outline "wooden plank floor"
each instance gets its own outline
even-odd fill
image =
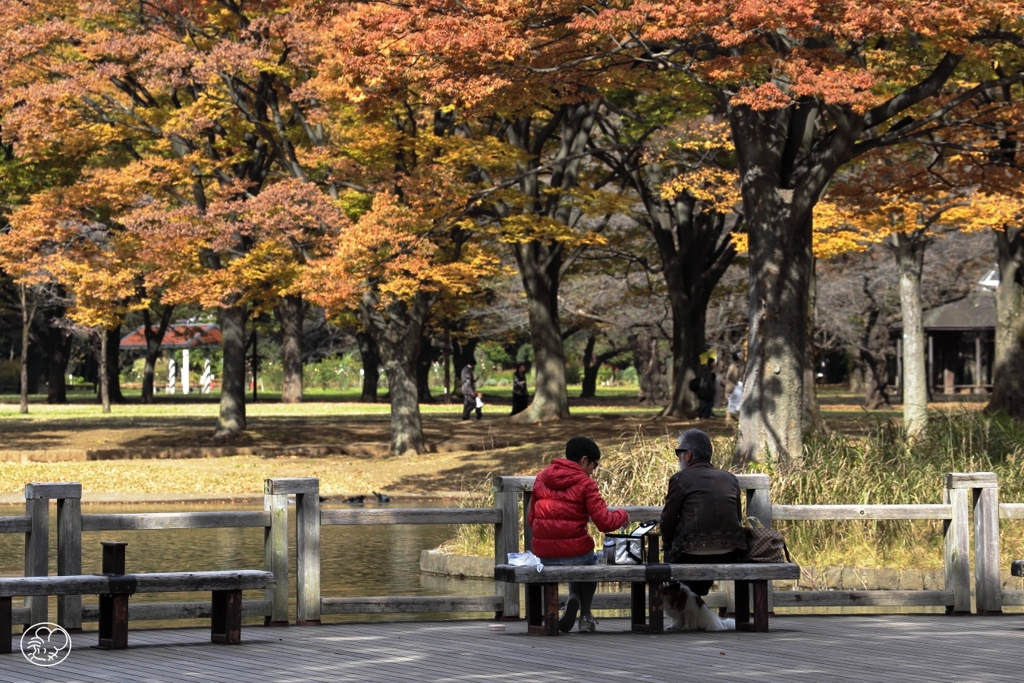
[[[626,619],[602,619],[597,634],[572,634],[551,638],[526,634],[525,622],[507,622],[505,632],[490,632],[486,621],[374,623],[281,628],[243,627],[243,644],[230,646],[210,644],[208,629],[130,630],[128,651],[101,651],[91,647],[97,640],[94,632],[77,636],[68,660],[49,670],[29,664],[18,652],[18,637],[11,655],[0,655],[0,682],[43,681],[206,682],[411,681],[475,682],[486,681],[567,681],[591,683],[629,680],[672,683],[680,681],[891,682],[955,681],[959,683],[1024,680],[1024,614],[995,617],[949,617],[938,615],[878,615],[874,616],[780,616],[772,620],[772,633],[675,633],[655,635],[631,634]]]

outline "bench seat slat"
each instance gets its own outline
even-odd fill
[[[635,565],[545,566],[539,573],[535,567],[496,565],[495,570],[495,579],[512,583],[542,583],[576,581],[619,582],[645,582],[647,574],[647,565]],[[777,580],[801,578],[799,565],[792,563],[744,563],[740,564],[710,564],[706,565],[674,564],[669,565],[671,579],[676,581],[699,580]]]
[[[134,584],[136,593],[261,589],[273,586],[276,582],[272,573],[258,570],[127,574],[121,576],[85,575],[34,577],[16,577],[0,578],[0,596],[72,595],[77,594],[107,594],[112,592],[112,577],[116,585]]]

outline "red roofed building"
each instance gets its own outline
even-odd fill
[[[170,350],[183,349],[191,349],[222,346],[222,332],[217,324],[170,324],[166,330],[162,343],[162,348]],[[120,342],[120,349],[146,349],[145,326],[139,326],[136,330],[123,337]],[[158,331],[158,326],[151,326],[154,332]]]

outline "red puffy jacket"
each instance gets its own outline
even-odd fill
[[[542,558],[572,557],[592,551],[595,543],[587,532],[587,523],[590,518],[603,533],[613,531],[629,522],[626,510],[609,510],[595,483],[576,462],[563,458],[555,460],[536,477],[528,519],[532,531],[532,552]]]

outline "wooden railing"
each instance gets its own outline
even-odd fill
[[[243,602],[243,615],[263,616],[266,624],[289,624],[288,497],[295,496],[297,572],[295,623],[319,624],[322,614],[429,612],[493,612],[506,618],[520,617],[519,586],[496,581],[494,595],[462,596],[376,596],[352,598],[322,597],[320,578],[320,529],[322,525],[481,524],[495,525],[495,563],[505,563],[508,553],[520,551],[520,528],[529,547],[531,532],[526,520],[535,477],[498,477],[494,478],[495,506],[486,508],[434,508],[319,509],[319,481],[314,478],[269,479],[265,481],[264,510],[174,513],[81,514],[81,485],[76,483],[27,484],[25,516],[0,517],[0,533],[25,533],[25,576],[46,576],[48,569],[50,500],[57,501],[57,574],[81,574],[82,531],[236,528],[264,528],[264,568],[274,573],[278,584],[261,599]],[[974,534],[974,594],[978,614],[1000,613],[1004,605],[1024,605],[1024,591],[1000,589],[999,519],[1024,520],[1024,503],[998,503],[998,481],[993,473],[953,473],[946,475],[943,504],[901,505],[772,505],[768,475],[737,475],[746,500],[746,513],[770,528],[775,521],[846,520],[938,520],[943,522],[945,582],[944,590],[777,590],[771,595],[776,606],[941,606],[951,613],[971,612],[970,537]],[[207,617],[210,607],[206,602],[140,603],[130,604],[131,619],[179,619]],[[81,628],[82,622],[98,620],[98,608],[81,605],[81,596],[57,596],[57,621],[66,628]],[[14,623],[32,624],[48,620],[46,598],[26,598],[26,607],[14,610]],[[628,594],[597,594],[595,608],[628,608]],[[661,506],[627,506],[632,521],[659,518]],[[707,600],[713,606],[732,606],[732,595],[714,592]]]
[[[971,613],[970,537],[971,533],[970,508],[974,511],[975,587],[976,610],[980,614],[1000,614],[1003,605],[1024,605],[1024,591],[1002,590],[1000,576],[999,519],[1024,519],[1024,504],[998,504],[998,480],[994,473],[950,473],[945,476],[944,504],[896,505],[772,505],[769,476],[757,474],[736,475],[746,498],[746,515],[759,519],[769,529],[774,521],[835,520],[937,520],[943,522],[945,583],[944,590],[811,590],[773,591],[773,605],[784,607],[907,606],[942,606],[950,613]],[[524,512],[528,507],[535,477],[496,477],[495,481],[496,503],[510,517],[515,514],[521,497]],[[518,551],[518,529],[506,524],[505,532],[496,540],[496,555]],[[628,608],[628,593],[595,595],[595,608]],[[626,507],[632,522],[660,517],[662,507]],[[499,583],[498,591],[504,598],[506,609],[519,598],[517,585]],[[712,594],[708,598],[709,605],[732,607],[732,594]],[[524,535],[529,545],[530,530],[524,518]]]

